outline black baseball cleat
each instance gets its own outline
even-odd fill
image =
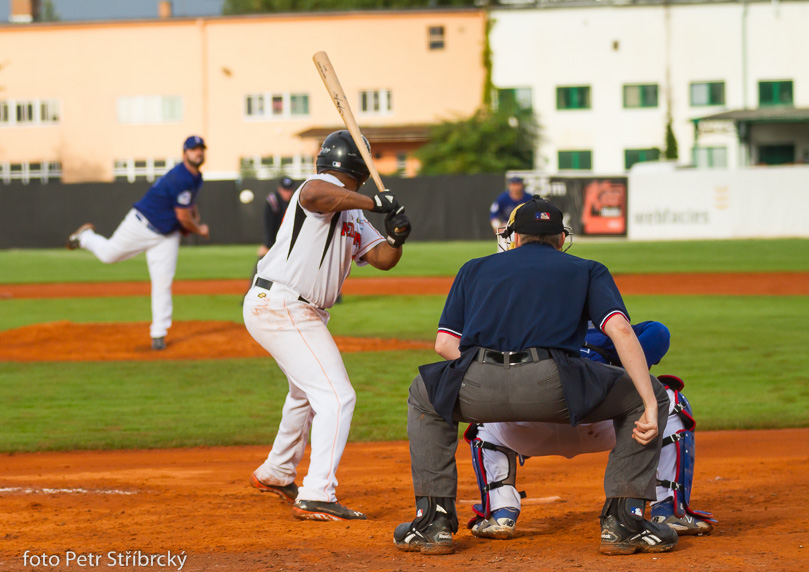
[[[366,516],[362,513],[350,509],[337,502],[328,502],[308,500],[297,500],[293,506],[293,515],[296,519],[303,520],[335,521],[350,520],[365,520]]]
[[[601,526],[601,539],[600,552],[607,555],[630,555],[638,552],[645,553],[658,553],[671,551],[678,541],[678,534],[671,527],[645,520],[643,516],[645,501],[631,498],[611,498],[606,502],[600,518]]]
[[[151,345],[152,349],[158,351],[165,350],[166,346],[165,339],[164,337],[158,337],[156,338],[152,338]]]
[[[258,479],[255,473],[252,473],[250,479],[250,484],[255,488],[262,492],[271,492],[290,504],[294,504],[298,491],[297,485],[293,482],[283,486],[271,485],[265,483]]]
[[[394,532],[394,544],[401,550],[411,552],[419,552],[430,555],[437,555],[450,554],[454,552],[450,519],[442,515],[437,515],[434,521],[428,525],[424,531],[419,531],[414,528],[412,522],[406,522],[397,526]]]
[[[393,538],[395,546],[401,550],[411,552],[419,552],[423,554],[434,555],[450,554],[454,552],[452,534],[458,530],[458,523],[454,505],[454,498],[446,497],[416,497],[416,518],[411,522],[403,523],[396,527]]]

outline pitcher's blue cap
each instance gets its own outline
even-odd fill
[[[201,137],[194,135],[196,136],[191,136],[186,139],[183,145],[183,150],[193,149],[198,147],[202,147],[203,149],[207,149],[204,141]]]

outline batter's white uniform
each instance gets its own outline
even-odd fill
[[[109,239],[90,230],[83,232],[79,235],[79,243],[81,247],[93,253],[101,262],[108,263],[120,262],[145,251],[151,283],[152,322],[150,328],[150,337],[155,338],[165,337],[172,323],[172,284],[176,269],[180,242],[180,231],[175,231],[164,235],[150,228],[149,221],[135,209],[131,209]]]
[[[245,297],[243,312],[245,324],[252,337],[273,356],[289,381],[289,391],[283,409],[279,430],[267,459],[254,473],[264,483],[284,486],[294,481],[311,426],[311,455],[308,473],[298,490],[297,500],[335,502],[336,473],[348,436],[356,398],[338,349],[327,327],[329,313],[325,310],[334,304],[350,271],[352,260],[359,265],[367,264],[363,255],[385,240],[358,210],[319,214],[306,210],[299,203],[301,190],[309,180],[318,179],[343,187],[342,183],[330,174],[310,176],[293,195],[273,247],[259,263],[257,277],[273,282],[270,290],[254,285]]]
[[[615,434],[611,420],[590,424],[583,424],[573,427],[568,425],[537,422],[516,422],[486,423],[479,428],[478,437],[483,441],[506,447],[526,456],[538,456],[559,455],[569,458],[585,453],[608,451],[615,446]],[[508,476],[509,468],[506,454],[482,448],[488,483],[502,480]],[[520,497],[515,487],[504,486],[490,490],[491,510],[508,507],[520,508]],[[676,481],[676,447],[662,447],[656,476],[658,480]],[[679,415],[673,413],[675,402],[673,391],[667,389],[670,405],[666,429],[662,437],[666,437],[684,428],[683,422]],[[657,502],[662,501],[671,495],[671,489],[656,486]]]

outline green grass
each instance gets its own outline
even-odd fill
[[[569,252],[578,256],[596,259],[606,264],[614,274],[680,272],[736,272],[809,271],[809,239],[762,239],[758,240],[715,241],[646,242],[578,240]],[[148,280],[145,258],[141,255],[127,261],[110,265],[101,264],[87,251],[46,250],[0,250],[0,283],[90,282]],[[353,275],[360,277],[385,275],[396,276],[453,276],[464,262],[472,258],[492,254],[496,248],[494,241],[419,243],[408,244],[400,265],[384,275],[369,267],[354,268]],[[249,277],[255,262],[255,246],[198,246],[181,248],[176,279],[237,279]]]
[[[0,451],[63,450],[246,444],[269,444],[275,434],[286,390],[286,381],[271,358],[257,359],[74,363],[0,363]],[[672,350],[652,372],[681,375],[701,429],[737,429],[809,426],[809,352],[805,351],[805,318],[809,313],[809,297],[662,296],[630,296],[626,300],[634,322],[653,318],[667,324],[672,332]],[[663,243],[581,242],[570,252],[604,261],[615,273],[739,271],[809,271],[809,240],[760,240]],[[354,440],[405,439],[407,389],[420,364],[438,360],[432,350],[344,354],[345,364],[359,396],[350,438]],[[348,296],[332,310],[331,331],[336,335],[433,340],[444,296]],[[0,283],[148,280],[144,257],[107,267],[99,263],[87,252],[50,251],[0,251]],[[31,324],[61,320],[80,322],[148,322],[149,298],[145,297],[0,299],[0,331]],[[494,251],[493,242],[408,245],[401,265],[390,276],[452,276],[469,257],[486,255]],[[183,248],[177,275],[179,279],[246,278],[254,262],[254,246]],[[175,296],[175,320],[222,320],[241,323],[240,295]],[[356,276],[381,276],[380,272],[365,268],[355,270]]]
[[[181,446],[271,444],[287,390],[287,381],[272,359],[257,359],[145,362],[45,363],[0,363],[0,415],[4,421],[0,435],[0,451],[11,452],[50,450],[176,447]],[[345,364],[351,372],[358,399],[351,435],[352,440],[406,440],[406,402],[407,390],[414,374],[413,364],[431,360],[431,352],[409,352],[345,354]]]

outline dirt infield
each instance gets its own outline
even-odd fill
[[[267,357],[267,352],[253,340],[242,324],[220,321],[190,321],[174,322],[167,340],[167,350],[159,352],[152,351],[148,335],[149,323],[78,323],[59,321],[32,325],[0,332],[0,361],[29,362],[145,360],[218,359],[226,358]],[[434,342],[374,338],[334,337],[341,352],[380,351],[399,349],[433,349]]]
[[[712,510],[720,522],[710,536],[682,538],[673,554],[608,557],[599,555],[597,517],[603,500],[602,477],[606,454],[589,454],[570,460],[554,457],[531,459],[519,470],[518,485],[529,493],[513,541],[478,540],[463,528],[456,536],[456,555],[430,557],[400,552],[392,544],[392,532],[397,523],[414,518],[407,443],[349,443],[340,468],[340,501],[367,514],[368,521],[338,522],[295,522],[288,504],[248,487],[248,476],[268,452],[264,447],[0,455],[0,570],[43,570],[24,565],[23,553],[57,555],[64,565],[66,552],[102,555],[100,567],[109,567],[108,553],[187,556],[183,571],[332,570],[574,570],[597,571],[630,570],[803,570],[809,558],[809,429],[796,430],[698,433],[699,452],[693,500],[695,507]],[[476,493],[466,446],[459,447],[459,514],[465,519]],[[176,566],[117,567],[123,570],[177,570]],[[47,569],[76,570],[74,566]]]
[[[784,273],[702,273],[618,275],[614,279],[624,295],[648,294],[715,295],[809,295],[809,272],[788,272]],[[114,282],[107,283],[23,284],[0,284],[0,298],[53,298],[150,295],[150,282]],[[441,277],[383,277],[379,278],[350,278],[345,282],[342,292],[347,295],[414,295],[421,294],[446,295],[449,291],[453,278]],[[173,291],[176,295],[244,294],[248,286],[247,280],[188,280],[174,282]]]

